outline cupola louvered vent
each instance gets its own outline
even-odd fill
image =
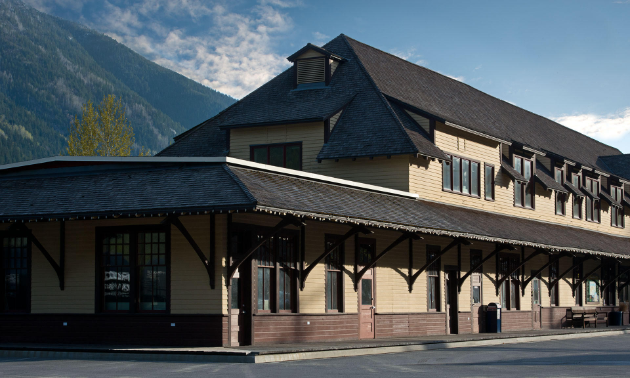
[[[324,83],[326,79],[325,60],[326,62],[325,56],[320,58],[297,60],[297,84],[299,85],[303,84],[320,83]]]

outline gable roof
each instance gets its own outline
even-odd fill
[[[317,52],[329,58],[341,61],[346,60],[342,57],[334,54],[318,46],[314,45],[308,42],[307,45],[293,54],[286,59],[291,62],[295,62],[295,60],[306,52],[312,50]]]
[[[622,154],[624,155],[605,156],[601,156],[600,158],[608,169],[608,171],[614,174],[624,178],[630,181],[630,154]]]
[[[520,143],[540,151],[550,152],[593,168],[606,169],[597,163],[599,156],[620,154],[620,151],[548,119],[530,112],[482,92],[466,84],[344,36],[378,87],[383,93],[420,109],[436,117],[476,131],[508,141]]]
[[[413,122],[399,110],[403,106],[418,110],[434,118],[483,135],[525,146],[573,161],[591,168],[616,174],[599,156],[620,155],[620,151],[550,120],[493,97],[468,85],[354,40],[342,34],[320,48],[311,44],[304,47],[346,58],[335,71],[328,86],[319,89],[299,90],[293,89],[294,67],[288,69],[215,117],[179,136],[175,144],[160,152],[157,156],[224,156],[228,154],[225,128],[245,127],[323,121],[347,104],[343,116],[339,119],[328,141],[318,154],[317,159],[339,159],[343,158],[417,153],[440,158],[443,154],[430,140],[424,132],[413,126]]]

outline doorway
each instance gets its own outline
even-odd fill
[[[243,273],[240,267],[232,279],[230,290],[231,298],[231,302],[230,317],[231,325],[230,329],[231,333],[231,346],[251,345],[251,299],[249,295],[251,292],[250,287],[251,283],[249,279],[250,275]],[[247,266],[249,264],[242,264]]]
[[[454,269],[445,268],[446,272],[446,283],[445,281],[446,289],[445,291],[446,295],[446,309],[445,309],[447,317],[446,323],[447,327],[446,332],[448,334],[458,334],[458,281],[456,268]]]
[[[532,279],[532,329],[541,329],[541,317],[540,319],[541,311],[541,281],[539,276],[537,276]],[[532,274],[534,273],[532,270]]]
[[[358,285],[359,319],[359,339],[371,339],[375,338],[375,292],[374,267],[366,271]],[[357,271],[359,271],[369,264],[375,257],[375,239],[359,239],[357,262]]]

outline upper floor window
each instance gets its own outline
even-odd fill
[[[475,197],[480,197],[480,166],[479,162],[455,156],[453,156],[451,162],[445,161],[443,163],[443,188],[444,190]]]
[[[298,170],[302,170],[302,142],[297,143],[276,144],[260,145],[254,145],[250,147],[250,160],[259,163]]]
[[[574,195],[573,196],[573,200],[572,204],[573,212],[573,218],[577,219],[581,219],[582,217],[582,198],[578,196]],[[581,178],[579,174],[572,174],[572,183],[575,188],[580,188],[581,186]]]
[[[524,158],[519,156],[514,156],[514,169],[522,175],[529,182],[523,183],[515,180],[515,191],[514,202],[515,206],[523,207],[532,209],[535,207],[534,198],[533,164],[533,160]]]
[[[495,179],[494,166],[485,163],[484,169],[485,169],[484,175],[485,181],[484,179],[485,200],[495,200]]]
[[[2,246],[0,264],[4,282],[0,288],[2,291],[2,302],[0,309],[4,312],[30,312],[31,283],[31,256],[30,243],[27,237],[5,237],[0,240],[2,240]]]
[[[99,297],[100,310],[106,312],[168,312],[168,281],[170,266],[169,251],[166,232],[161,227],[137,230],[105,231],[101,233],[100,240],[99,278],[101,290]]]
[[[586,220],[599,223],[600,221],[600,201],[587,196],[586,201]],[[586,177],[585,182],[586,189],[596,197],[599,193],[599,182],[598,180]]]
[[[555,210],[556,215],[566,215],[566,200],[567,194],[556,191]],[[564,170],[559,168],[555,168],[555,181],[561,184],[565,183],[564,182]]]
[[[617,227],[623,228],[625,224],[624,223],[624,212],[623,207],[619,208],[615,206],[611,206],[611,222],[612,226]],[[623,188],[611,185],[610,188],[611,196],[616,202],[621,203],[623,196]]]

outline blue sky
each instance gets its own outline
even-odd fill
[[[142,0],[84,1],[80,0],[25,0],[44,12],[83,23],[109,35],[150,59],[197,81],[237,98],[242,97],[288,67],[287,57],[308,42],[320,45],[342,33],[363,42],[462,81],[487,93],[560,122],[630,154],[630,0],[572,1],[395,1],[262,0],[254,1]]]

